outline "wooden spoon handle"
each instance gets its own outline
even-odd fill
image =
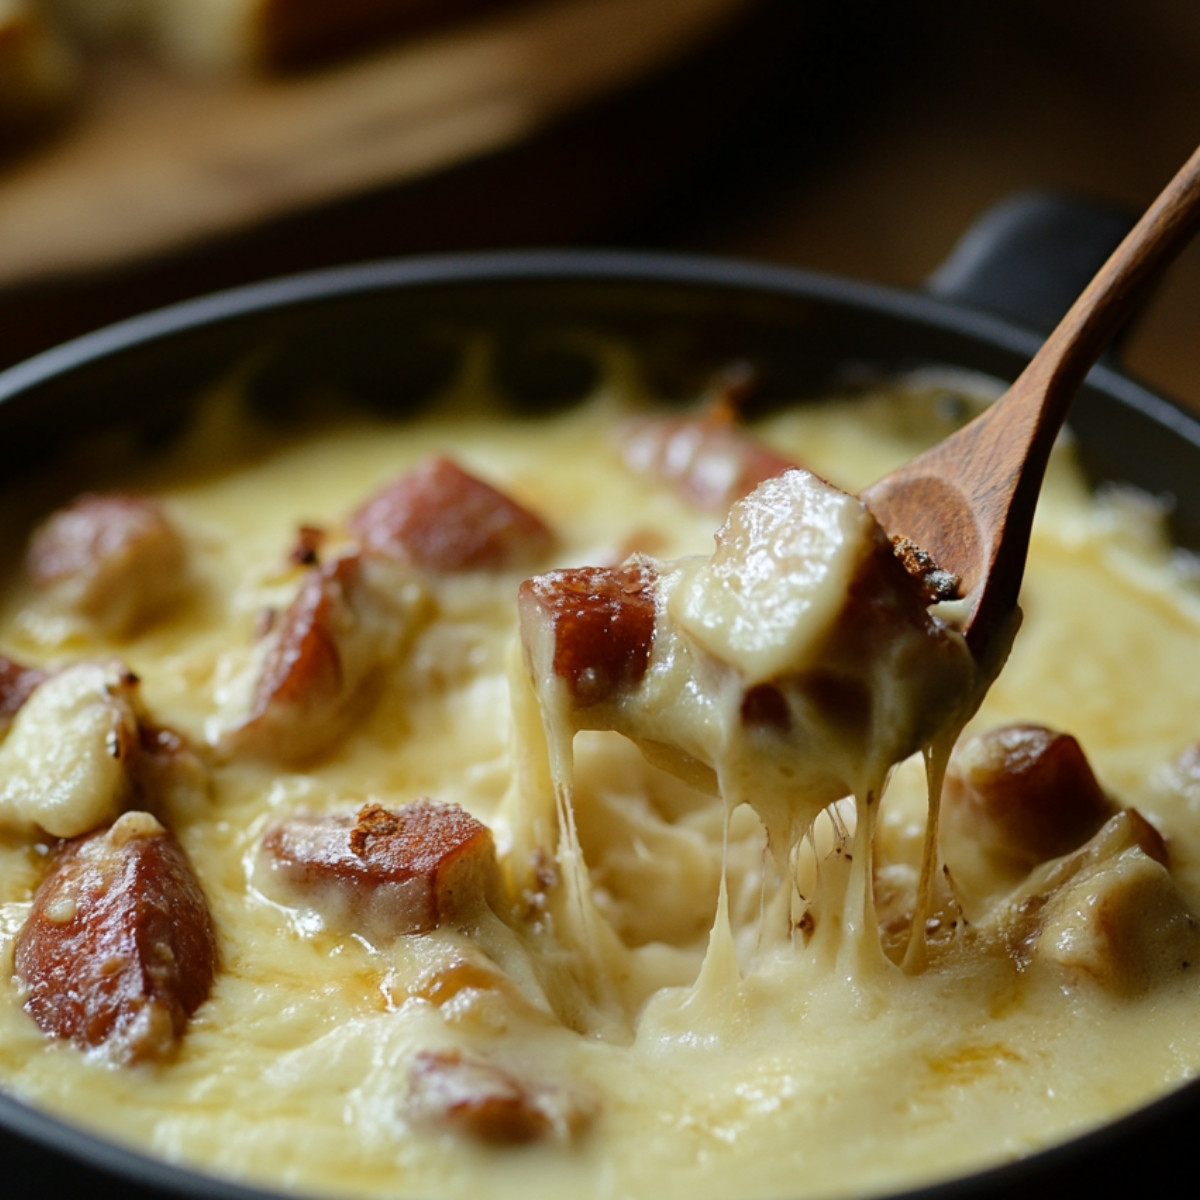
[[[1200,152],[1198,148],[1110,257],[1003,398],[967,426],[862,492],[862,497],[890,536],[911,541],[960,578],[960,593],[973,599],[965,633],[978,656],[1016,607],[1033,517],[1049,454],[1076,392],[1103,349],[1200,225]]]

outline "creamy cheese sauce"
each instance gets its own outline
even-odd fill
[[[989,929],[1003,918],[1004,897],[979,901],[965,931],[935,946],[920,970],[900,968],[895,948],[861,972],[829,949],[839,910],[827,904],[810,939],[750,806],[733,808],[652,765],[619,733],[581,732],[573,738],[569,810],[556,792],[541,719],[515,635],[518,572],[463,576],[435,586],[435,613],[392,667],[380,696],[353,729],[311,764],[289,767],[214,750],[244,703],[260,612],[287,604],[300,573],[285,560],[299,524],[335,525],[381,485],[430,454],[444,451],[547,519],[561,540],[554,564],[615,563],[637,548],[663,559],[710,554],[718,518],[696,511],[660,483],[628,472],[612,442],[613,421],[637,406],[637,386],[620,372],[588,403],[558,416],[522,421],[464,393],[431,415],[397,423],[351,416],[284,437],[240,414],[233,392],[214,398],[190,440],[153,463],[86,484],[157,493],[189,542],[189,596],[136,636],[111,639],[35,598],[20,569],[21,542],[39,508],[66,498],[61,479],[44,495],[11,496],[7,580],[0,603],[0,651],[35,666],[117,656],[139,675],[144,709],[197,746],[209,784],[171,792],[155,811],[183,842],[209,899],[220,942],[220,973],[171,1062],[125,1067],[42,1034],[25,1012],[13,975],[13,943],[28,914],[47,850],[20,828],[0,831],[0,1080],[10,1093],[166,1159],[267,1186],[331,1195],[661,1197],[849,1195],[891,1190],[1025,1155],[1122,1112],[1200,1070],[1200,998],[1192,974],[1169,952],[1145,987],[1113,989],[1083,973],[1018,965]],[[1034,720],[1077,736],[1104,787],[1120,805],[1134,805],[1167,839],[1180,913],[1200,912],[1200,781],[1176,763],[1196,740],[1200,693],[1200,599],[1145,501],[1090,498],[1065,451],[1053,462],[1033,539],[1022,629],[1010,660],[966,732]],[[491,827],[514,898],[498,915],[389,941],[339,926],[271,889],[258,847],[267,828],[295,811],[353,812],[367,801],[396,806],[424,796],[461,805]],[[920,379],[771,416],[755,433],[847,490],[860,488],[950,429],[944,386]],[[523,1146],[490,1146],[420,1122],[407,1102],[411,1065],[420,1052],[453,1048],[480,1054],[564,1103],[561,1135]],[[920,868],[926,804],[924,765],[917,755],[893,771],[873,835],[875,872],[910,883]],[[799,896],[846,894],[854,810],[845,801],[820,819],[792,863]],[[549,878],[532,883],[531,851],[550,851]]]

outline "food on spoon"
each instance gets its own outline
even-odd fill
[[[552,742],[571,737],[579,729],[613,729],[634,739],[654,762],[724,797],[728,804],[748,803],[760,814],[777,853],[788,855],[822,810],[845,795],[878,798],[890,767],[968,718],[977,698],[976,669],[961,637],[928,609],[926,598],[894,554],[887,537],[861,502],[808,472],[794,469],[768,479],[733,507],[717,534],[713,556],[657,564],[638,559],[605,574],[594,592],[585,572],[554,572],[521,585],[522,635]]]
[[[580,708],[615,702],[641,684],[649,664],[656,623],[658,571],[650,561],[638,557],[618,567],[584,567],[559,569],[521,583],[518,602],[527,650],[536,663],[535,671],[564,683],[572,703]]]
[[[50,872],[36,891],[31,913],[15,943],[14,962],[24,1007],[43,1032],[103,1052],[115,1061],[128,1063],[166,1059],[174,1053],[192,1015],[209,995],[216,964],[216,937],[204,893],[179,845],[150,813],[129,812],[106,829],[66,843],[56,851]]]

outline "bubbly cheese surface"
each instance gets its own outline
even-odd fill
[[[70,492],[10,496],[0,652],[35,667],[120,659],[138,676],[143,711],[188,739],[203,768],[201,781],[158,797],[154,814],[180,838],[207,896],[220,943],[220,971],[172,1061],[125,1066],[44,1035],[24,1011],[12,958],[52,841],[0,820],[0,1086],[14,1095],[164,1159],[265,1186],[329,1196],[687,1197],[878,1194],[1021,1157],[1121,1113],[1200,1071],[1200,996],[1190,958],[1200,906],[1200,774],[1188,771],[1186,751],[1200,739],[1200,598],[1145,501],[1089,497],[1066,452],[1053,463],[1031,548],[1022,627],[1010,660],[963,736],[1011,722],[1035,722],[1075,735],[1116,808],[1136,807],[1169,847],[1169,870],[1123,825],[1108,825],[1080,851],[996,884],[946,832],[942,853],[962,884],[931,899],[929,953],[916,965],[902,953],[922,862],[927,787],[919,754],[895,768],[880,802],[869,855],[853,841],[854,801],[835,804],[782,863],[769,852],[759,803],[734,805],[650,763],[631,740],[612,730],[574,733],[566,805],[516,630],[521,567],[418,580],[420,618],[396,640],[382,679],[348,730],[307,761],[278,762],[230,743],[260,661],[262,612],[286,608],[304,571],[287,557],[301,525],[327,528],[334,549],[348,514],[394,477],[434,454],[446,454],[544,518],[559,541],[546,567],[620,563],[632,550],[692,563],[671,594],[676,616],[701,642],[755,670],[795,633],[795,612],[782,608],[773,627],[749,600],[756,581],[737,578],[728,622],[688,597],[724,523],[622,461],[612,430],[637,403],[618,379],[581,407],[534,422],[458,396],[438,413],[400,422],[350,415],[284,436],[241,414],[233,396],[216,397],[189,440],[154,462],[87,485],[155,494],[187,542],[189,585],[185,597],[134,633],[118,637],[57,608],[33,590],[20,565],[28,528]],[[433,930],[389,938],[279,889],[263,856],[267,831],[290,816],[406,804],[423,797],[462,806],[493,832],[504,897]],[[947,387],[913,380],[767,417],[753,434],[852,492],[949,430]],[[519,1083],[546,1116],[547,1135],[510,1145],[469,1137],[428,1118],[421,1064],[460,1054]],[[1112,965],[1084,911],[1100,896],[1121,916],[1133,895],[1137,969]],[[817,530],[819,562],[835,573],[853,513],[836,505]],[[1031,895],[1049,915],[1027,938],[1016,914]],[[869,861],[877,913],[856,906]]]

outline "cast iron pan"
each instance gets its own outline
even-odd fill
[[[616,335],[635,347],[656,389],[686,397],[732,359],[752,363],[759,371],[763,406],[818,392],[848,362],[892,371],[937,362],[1012,379],[1127,227],[1125,218],[1050,196],[1025,196],[994,211],[972,229],[922,293],[906,293],[764,266],[637,254],[577,252],[512,253],[390,262],[306,275],[216,295],[131,320],[67,344],[0,374],[0,472],[9,477],[31,469],[66,440],[120,424],[144,431],[147,441],[168,437],[198,393],[239,371],[256,401],[285,415],[318,391],[337,391],[370,405],[409,411],[429,401],[449,376],[464,338],[483,330],[496,337],[498,377],[516,409],[552,407],[585,395],[597,375],[585,332]],[[1143,1196],[1174,1185],[1176,1162],[1200,1116],[1200,1081],[1094,1133],[1032,1158],[921,1192],[929,1200],[1114,1194],[1129,1179]],[[1129,482],[1174,500],[1173,533],[1183,545],[1200,546],[1200,422],[1105,362],[1093,371],[1074,408],[1072,423],[1090,476]],[[7,1195],[135,1200],[198,1197],[222,1200],[264,1200],[262,1193],[170,1167],[75,1131],[0,1094],[0,1153]]]

